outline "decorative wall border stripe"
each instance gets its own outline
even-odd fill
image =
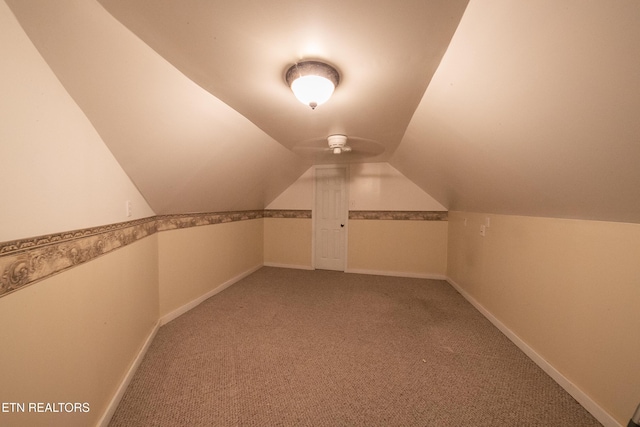
[[[0,242],[0,258],[13,253],[37,248],[48,245],[72,241],[73,240],[85,238],[105,233],[115,231],[122,230],[155,221],[155,217],[150,217],[141,219],[119,223],[83,229],[76,230],[19,240],[4,242]]]
[[[264,218],[284,218],[307,219],[312,219],[312,210],[264,210]]]
[[[164,215],[156,216],[157,228],[158,231],[164,231],[185,228],[239,221],[263,218],[263,210],[252,210],[250,211],[220,212],[221,213],[200,213],[186,214]]]
[[[448,211],[349,211],[349,219],[360,220],[407,220],[430,221],[448,221]]]
[[[432,221],[448,221],[448,212],[444,211],[349,211],[349,219],[362,220],[409,220]],[[264,218],[301,218],[308,219],[312,218],[312,210],[264,210]]]
[[[0,244],[0,298],[25,286],[91,260],[153,234],[157,231],[155,217],[142,220],[86,229]]]
[[[125,246],[160,231],[171,230],[263,218],[294,218],[311,219],[312,210],[250,210],[229,212],[162,215],[125,222],[0,243],[0,298],[26,286]],[[349,211],[349,219],[408,220],[447,221],[447,212],[417,211]]]
[[[156,216],[132,221],[42,236],[26,239],[0,243],[0,298],[26,286],[125,246],[160,231],[262,218],[263,210],[250,211],[171,215]]]

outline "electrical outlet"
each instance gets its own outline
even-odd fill
[[[464,218],[463,225],[464,223],[464,227],[467,227],[467,218]]]
[[[125,205],[126,213],[126,217],[131,217],[132,215],[132,205],[130,201],[126,201]]]
[[[491,222],[491,218],[490,217],[486,217],[485,220],[485,224],[487,228],[490,227]]]
[[[480,226],[480,235],[484,237],[486,234],[486,227],[484,224]]]

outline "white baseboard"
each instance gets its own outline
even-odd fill
[[[159,321],[161,326],[164,325],[192,309],[210,297],[220,292],[242,279],[253,273],[263,266],[261,263],[260,265],[255,266],[244,272],[230,279],[203,295],[197,298],[173,311],[161,317]]]
[[[292,269],[313,270],[315,269],[311,266],[305,265],[299,265],[285,264],[277,263],[265,262],[263,265],[267,267],[287,268]]]
[[[446,276],[442,275],[435,274],[421,273],[405,272],[389,271],[382,271],[363,269],[351,269],[349,268],[345,270],[345,273],[362,274],[372,275],[391,276],[395,277],[418,278],[424,279],[443,280],[447,280]]]
[[[230,279],[204,295],[160,318],[151,332],[145,341],[134,361],[130,367],[103,415],[96,426],[103,427],[107,427],[135,373],[144,357],[159,328],[163,325],[183,314],[198,305],[205,300],[227,288],[238,281],[258,270],[262,265],[260,264]]]
[[[452,279],[445,276],[415,273],[395,272],[352,269],[347,269],[346,273],[378,275],[402,277],[444,280],[448,282],[495,326],[517,346],[601,423],[606,427],[624,427],[585,393],[577,387],[505,325],[494,316]],[[263,265],[258,265],[225,282],[211,291],[174,311],[160,318],[147,338],[97,425],[101,427],[107,427],[136,371],[144,357],[160,326],[165,324],[190,310],[208,298],[220,292],[243,278],[258,270]],[[271,263],[265,263],[264,266],[304,269],[311,270],[312,268],[304,266],[278,265]]]
[[[613,417],[561,373],[510,329],[494,316],[452,279],[447,276],[446,280],[468,301],[490,321],[495,326],[529,357],[533,361],[566,391],[602,424],[606,427],[624,427],[613,418]]]
[[[111,420],[126,390],[134,376],[147,351],[151,344],[160,326],[160,322],[158,321],[146,339],[138,354],[129,368],[126,374],[108,405],[107,408],[98,422],[97,426],[102,427],[107,427]]]

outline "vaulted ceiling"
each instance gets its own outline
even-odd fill
[[[522,2],[473,0],[339,1],[106,0],[6,0],[27,34],[157,214],[263,208],[315,162],[388,162],[449,209],[529,215],[640,222],[640,3],[636,0],[539,0]],[[283,80],[287,67],[302,59],[320,59],[337,66],[342,79],[330,101],[313,111],[296,100]],[[345,133],[364,149],[337,156],[309,157],[302,148],[324,143],[327,135]],[[376,155],[367,155],[366,146],[378,146]]]

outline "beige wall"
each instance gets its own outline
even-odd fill
[[[82,414],[46,414],[0,413],[0,425],[32,426],[47,425],[93,426],[100,420],[139,353],[163,316],[180,309],[263,264],[263,218],[249,220],[164,231],[145,238],[0,298],[0,358],[4,361],[0,366],[0,402],[89,402],[90,412]]]
[[[347,271],[367,273],[407,275],[411,276],[444,278],[446,274],[447,258],[447,221],[369,220],[348,220],[348,242]],[[299,268],[312,268],[312,219],[272,218],[264,218],[264,263],[268,265]]]
[[[154,235],[8,295],[0,299],[0,379],[0,402],[89,402],[90,412],[82,414],[56,414],[0,413],[0,425],[23,426],[82,426],[95,425],[102,415],[140,349],[155,326],[158,318],[157,259],[157,241]]]
[[[443,221],[355,220],[348,220],[347,270],[370,273],[438,277],[445,277],[446,265],[447,223]],[[349,197],[349,210],[384,211],[446,211],[444,207],[387,163],[364,163],[349,165],[348,193]],[[313,265],[312,255],[313,221],[309,219],[271,219],[265,219],[265,263],[273,265],[308,267]],[[314,179],[314,168],[311,168],[269,205],[267,209],[313,209]]]
[[[420,188],[388,163],[357,163],[349,165],[349,210],[430,211],[446,211],[445,207]]]
[[[640,371],[638,363],[640,351],[638,304],[640,300],[640,225],[634,224],[450,212],[448,270],[449,277],[496,318],[606,412],[625,425],[638,403],[640,386]],[[490,218],[485,237],[480,236],[480,225],[485,223]]]
[[[302,218],[264,218],[264,263],[267,265],[298,268],[312,268],[312,219]]]
[[[255,219],[159,232],[159,277],[160,317],[164,316],[195,300],[228,281],[263,264],[263,218]]]
[[[4,1],[0,1],[0,50],[4,59],[0,62],[0,115],[2,122],[0,129],[0,156],[3,176],[11,179],[0,179],[0,189],[5,201],[11,201],[3,204],[0,225],[0,242],[119,222],[155,215],[149,206],[117,162],[87,118],[65,90],[23,31]],[[126,216],[126,201],[132,202],[132,216]]]
[[[447,221],[362,220],[350,220],[348,226],[348,244],[347,271],[354,271],[421,276],[428,277],[445,277],[447,264]]]
[[[358,163],[349,165],[349,179],[348,183],[349,205],[349,210],[428,211],[445,211],[447,209],[389,164],[380,163]],[[315,181],[314,166],[308,170],[266,207],[269,209],[291,209],[312,210],[314,202],[313,198]]]
[[[306,171],[293,183],[272,201],[268,204],[267,209],[311,210],[313,206],[313,199],[315,178],[314,167],[311,167]]]

